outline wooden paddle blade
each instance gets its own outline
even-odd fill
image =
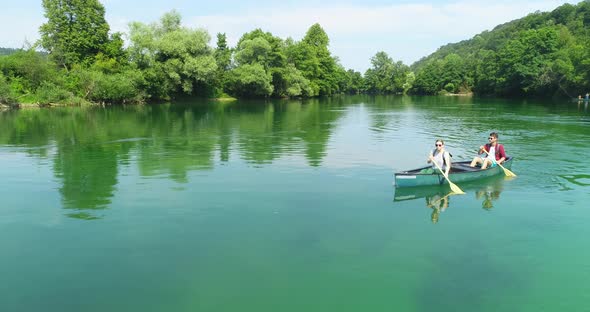
[[[433,162],[437,168],[445,178],[449,184],[453,192],[459,194],[465,194],[458,186],[451,182],[447,175],[445,175],[445,174],[440,166],[435,162]]]
[[[515,177],[518,176],[511,171],[505,168],[504,171],[505,175],[509,177]]]
[[[516,177],[517,175],[513,173],[513,172],[501,165],[500,166],[503,170],[506,176],[511,177]]]
[[[452,191],[457,194],[465,194],[465,192],[464,192],[455,184],[449,181],[448,181],[450,185]]]

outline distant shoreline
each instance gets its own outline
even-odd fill
[[[105,104],[89,102],[81,105],[79,104],[74,104],[52,103],[43,103],[45,104],[37,103],[19,103],[11,105],[0,103],[0,110],[21,109],[47,108],[58,107],[90,107],[107,106],[130,105],[143,105],[146,103],[140,104]],[[231,102],[239,100],[233,97],[219,97],[217,98],[208,98],[208,100],[212,100],[218,102]]]
[[[447,93],[443,95],[446,96],[463,96],[465,97],[474,96],[474,93],[472,92],[468,92],[470,93]]]

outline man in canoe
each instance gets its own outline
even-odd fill
[[[422,173],[432,174],[439,171],[434,162],[444,171],[446,176],[448,176],[451,166],[450,153],[446,151],[444,145],[444,141],[440,139],[435,141],[435,147],[431,153],[430,153],[426,163],[432,163],[432,168],[424,169]]]
[[[476,156],[473,160],[470,165],[472,167],[481,164],[481,169],[485,169],[488,167],[493,167],[505,161],[507,157],[504,149],[503,145],[498,143],[498,134],[495,132],[491,132],[489,136],[487,144],[480,146],[478,153],[480,155],[484,153],[488,156]]]

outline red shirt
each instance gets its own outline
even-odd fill
[[[504,148],[502,144],[497,143],[495,147],[495,157],[497,161],[501,159],[503,156],[506,160],[507,157]],[[489,143],[484,146],[484,150],[487,152],[489,152],[491,147],[491,144]]]

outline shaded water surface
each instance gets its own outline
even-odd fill
[[[362,96],[303,101],[213,103],[201,102],[125,107],[0,111],[0,277],[0,311],[585,311],[590,310],[590,253],[588,249],[590,233],[590,117],[587,104],[442,97],[367,97]],[[449,195],[448,187],[396,190],[392,184],[394,171],[422,166],[437,137],[444,138],[455,161],[471,159],[490,131],[498,131],[509,155],[516,156],[512,169],[519,177],[510,181],[501,176],[461,185],[466,195]]]

